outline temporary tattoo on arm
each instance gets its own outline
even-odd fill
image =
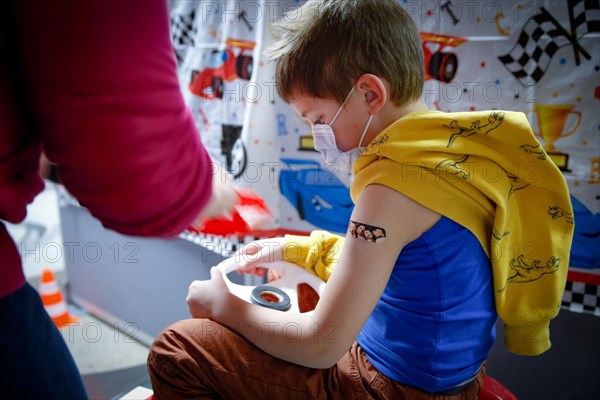
[[[355,238],[361,238],[367,241],[374,242],[382,242],[386,237],[386,233],[385,229],[378,227],[358,222],[351,220],[348,229],[348,235],[349,235]]]

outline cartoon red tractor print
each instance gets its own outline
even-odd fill
[[[449,47],[454,48],[467,41],[465,38],[421,32],[420,35],[422,42],[425,64],[425,74],[426,79],[435,79],[442,82],[451,82],[455,75],[458,67],[458,59],[455,53],[446,51]]]
[[[249,80],[251,76],[253,68],[253,58],[251,53],[255,46],[255,42],[250,42],[241,40],[227,39],[225,50],[214,50],[211,54],[208,67],[201,71],[196,70],[192,70],[189,90],[196,95],[208,99],[223,98],[225,82],[230,82],[239,79]],[[236,56],[236,49],[239,50]]]

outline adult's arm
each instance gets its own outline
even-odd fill
[[[199,214],[211,196],[212,163],[201,142],[190,111],[185,105],[178,83],[175,60],[170,39],[167,2],[159,0],[131,1],[121,0],[72,1],[14,1],[20,58],[30,112],[43,141],[45,154],[58,165],[61,180],[78,201],[107,227],[126,234],[142,236],[171,236],[183,231]]]

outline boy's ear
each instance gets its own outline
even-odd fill
[[[387,89],[385,84],[382,79],[372,74],[363,74],[357,81],[357,88],[359,91],[365,98],[369,113],[373,115],[378,113],[380,109],[384,106],[387,100]]]

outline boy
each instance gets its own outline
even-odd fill
[[[395,0],[311,0],[298,11],[299,18],[279,24],[281,37],[273,49],[278,90],[300,116],[312,123],[315,146],[327,161],[344,168],[353,167],[355,179],[350,189],[355,205],[345,240],[318,230],[307,238],[291,236],[263,241],[240,251],[246,258],[239,266],[248,273],[266,262],[281,258],[298,263],[329,282],[314,312],[295,316],[245,303],[229,293],[219,272],[213,268],[211,281],[191,283],[187,299],[193,319],[174,324],[155,341],[149,359],[149,368],[157,398],[346,398],[476,399],[482,384],[486,358],[494,341],[497,310],[505,323],[508,349],[521,354],[539,354],[549,347],[548,321],[556,315],[565,279],[573,227],[566,219],[552,220],[547,207],[556,206],[572,211],[564,179],[549,159],[521,151],[520,145],[539,146],[523,114],[511,112],[445,113],[428,110],[420,100],[424,79],[423,55],[417,29],[408,15]],[[485,172],[491,167],[501,172],[491,180]],[[377,241],[363,232],[377,232]]]

